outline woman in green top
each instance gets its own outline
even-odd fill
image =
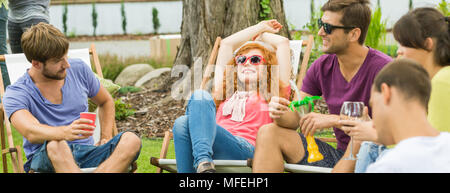
[[[450,113],[450,35],[449,19],[436,9],[432,8],[417,8],[403,16],[395,23],[393,30],[394,38],[398,41],[400,45],[397,52],[399,57],[409,58],[418,62],[424,67],[430,76],[432,84],[432,90],[428,105],[428,118],[433,127],[441,131],[450,131],[450,120],[448,117]],[[337,168],[341,171],[345,171],[359,173],[365,172],[368,165],[372,163],[385,152],[387,148],[381,145],[377,145],[377,134],[371,122],[357,122],[345,121],[344,125],[351,125],[348,127],[341,127],[345,132],[356,140],[364,141],[361,146],[358,155],[358,159],[354,171],[351,171],[353,167],[343,168]]]
[[[443,16],[441,12],[433,8],[418,8],[404,16],[398,21],[394,27],[393,32],[395,38],[400,44],[398,55],[415,60],[423,66],[429,74],[432,82],[432,90],[428,107],[428,118],[433,127],[441,131],[450,131],[450,120],[449,118],[450,110],[450,38],[449,17]]]

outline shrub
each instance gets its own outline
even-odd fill
[[[371,21],[367,34],[365,42],[365,45],[378,50],[390,56],[395,58],[397,56],[397,52],[398,46],[396,45],[386,45],[387,25],[387,20],[382,20],[382,14],[381,9],[379,3],[378,3],[376,8],[372,15]]]
[[[260,3],[261,9],[259,13],[259,19],[262,20],[267,20],[271,19],[271,13],[270,0],[260,0]]]
[[[449,16],[450,14],[450,3],[447,3],[446,0],[440,0],[442,1],[438,4],[437,9],[441,11],[444,16]]]
[[[365,42],[365,46],[366,45],[370,47],[382,51],[381,48],[382,47],[380,43],[385,43],[386,37],[386,26],[387,22],[386,20],[382,20],[381,17],[382,15],[380,6],[376,6],[375,12],[373,12],[367,35]]]
[[[310,5],[311,14],[310,21],[303,27],[306,28],[314,37],[314,45],[311,51],[310,60],[309,58],[308,68],[316,59],[320,57],[323,53],[320,48],[321,42],[321,37],[317,35],[320,29],[317,23],[318,19],[322,17],[323,13],[320,9],[321,6],[315,7],[314,2],[315,1],[311,0],[311,7]]]
[[[389,56],[393,57],[391,58],[395,58],[397,57],[397,53],[398,47],[396,44],[392,45],[388,45],[383,44],[379,45],[379,50],[388,55]]]
[[[92,18],[93,32],[93,36],[96,36],[97,20],[97,15],[98,17],[95,4],[95,0],[92,4],[92,15],[91,13]]]
[[[125,87],[121,87],[118,91],[118,93],[122,94],[133,93],[141,91],[142,89],[138,87],[130,86],[123,86]]]
[[[126,34],[127,34],[127,22],[126,15],[125,11],[124,0],[122,0],[121,3],[121,11],[122,21],[122,25],[123,33]]]
[[[69,38],[73,38],[77,36],[76,33],[76,28],[72,28],[72,31],[68,32],[68,36]]]
[[[302,33],[301,30],[300,30],[294,31],[295,30],[296,26],[288,21],[289,25],[289,31],[293,31],[295,32],[292,35],[291,33],[291,38],[294,40],[300,40],[303,38],[301,37]]]
[[[154,6],[152,9],[152,18],[154,33],[157,34],[157,32],[160,27],[160,22],[158,16],[158,11]]]
[[[63,4],[63,13],[62,17],[63,25],[63,31],[66,36],[67,36],[67,20],[68,10],[68,6],[66,1],[64,1]]]
[[[129,104],[123,103],[121,99],[120,98],[116,100],[115,101],[115,119],[118,120],[123,120],[129,116],[133,115],[135,112],[135,110],[131,108],[131,105]]]

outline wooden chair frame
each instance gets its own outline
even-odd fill
[[[305,47],[305,51],[303,53],[303,59],[300,65],[299,71],[297,75],[297,87],[301,88],[302,84],[302,80],[303,80],[306,74],[308,64],[311,53],[312,48],[314,41],[313,35],[309,35],[307,40],[302,42],[302,47]],[[170,141],[173,137],[173,133],[169,131],[166,131],[163,141],[159,158],[151,157],[150,162],[153,165],[157,167],[156,173],[161,173],[165,170],[174,173],[177,171],[160,163],[159,159],[164,159],[166,158]],[[200,88],[204,89],[207,83],[211,78],[212,71],[214,70],[215,64],[221,40],[221,37],[217,37],[208,61]],[[323,141],[328,142],[337,142],[336,138],[316,138]],[[250,158],[247,162],[247,166],[251,168],[252,162]]]
[[[7,160],[6,155],[10,153],[14,173],[24,173],[23,164],[22,150],[20,145],[14,145],[12,133],[11,125],[4,109],[2,103],[0,103],[0,118],[1,142],[3,166],[3,172],[8,174]],[[97,75],[101,78],[103,78],[103,75],[100,63],[99,58],[96,51],[95,44],[91,44],[89,49],[89,53],[91,56],[93,61],[94,62],[90,64],[93,65],[96,70]],[[2,74],[0,72],[0,97],[3,98],[5,91]],[[8,146],[6,149],[4,127],[4,123],[6,127],[6,131]],[[5,62],[5,56],[0,54],[0,61]],[[113,136],[117,134],[118,132],[116,127],[114,127],[113,132]],[[136,165],[133,163],[134,172]]]

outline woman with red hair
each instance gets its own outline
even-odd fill
[[[183,173],[207,173],[216,172],[212,159],[231,160],[245,160],[253,157],[255,143],[258,130],[261,126],[272,122],[268,110],[268,102],[272,96],[278,95],[287,98],[290,93],[290,88],[288,84],[291,72],[289,40],[284,37],[276,35],[282,27],[275,19],[261,22],[229,36],[221,41],[216,64],[214,80],[214,87],[211,94],[202,90],[195,91],[191,96],[186,109],[186,115],[179,117],[175,122],[173,128],[176,160],[178,172]]]

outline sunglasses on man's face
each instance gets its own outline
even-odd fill
[[[326,23],[324,23],[319,17],[318,22],[319,30],[322,26],[324,29],[324,30],[327,34],[331,34],[332,33],[334,29],[352,29],[356,27],[348,26],[337,26]]]
[[[258,55],[247,56],[243,55],[240,55],[235,58],[236,65],[244,65],[250,58],[250,64],[254,65],[258,65],[265,61],[265,60],[262,56]]]

